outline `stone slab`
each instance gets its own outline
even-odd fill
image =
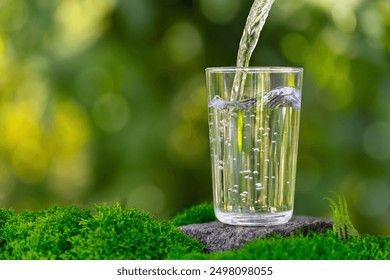
[[[256,238],[268,236],[274,234],[278,234],[284,237],[290,236],[293,233],[300,231],[303,235],[307,235],[310,232],[326,232],[327,230],[332,228],[333,222],[331,219],[316,218],[310,217],[293,217],[287,224],[265,227],[255,227],[233,226],[222,223],[218,221],[208,223],[188,225],[180,227],[183,232],[188,235],[199,240],[203,244],[204,244],[209,252],[229,250],[242,247],[246,243]]]

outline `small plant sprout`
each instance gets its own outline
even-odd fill
[[[333,229],[337,236],[341,239],[346,239],[353,236],[356,237],[361,236],[358,232],[354,227],[350,219],[348,214],[347,203],[345,197],[338,194],[334,192],[331,192],[336,196],[337,200],[330,198],[325,198],[330,202],[330,206],[332,210],[333,216]]]

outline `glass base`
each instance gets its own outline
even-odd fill
[[[293,212],[292,210],[288,211],[279,212],[271,213],[265,213],[259,212],[255,213],[247,212],[227,212],[221,211],[217,209],[213,209],[218,220],[223,223],[231,225],[250,226],[271,226],[285,224],[291,219]]]

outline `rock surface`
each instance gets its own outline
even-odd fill
[[[204,244],[209,252],[229,250],[242,247],[245,243],[259,237],[265,237],[275,233],[285,237],[290,235],[292,233],[299,231],[305,235],[311,232],[324,232],[331,228],[332,228],[333,223],[331,219],[316,218],[308,217],[293,217],[287,224],[275,226],[263,227],[253,227],[233,226],[224,224],[218,221],[208,223],[187,225],[179,228],[186,234],[197,239]]]

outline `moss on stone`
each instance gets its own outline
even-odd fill
[[[344,240],[340,239],[332,230],[325,233],[313,233],[307,236],[304,236],[300,234],[286,238],[275,235],[264,239],[260,238],[246,244],[243,248],[229,251],[206,254],[193,253],[183,256],[182,259],[201,259],[206,260],[211,259],[230,260],[228,259],[241,260],[252,260],[256,259],[271,260],[390,260],[390,237],[382,237],[369,235],[365,235],[360,237],[351,237]]]
[[[172,220],[171,220],[174,225],[179,226],[188,225],[190,224],[205,223],[217,220],[214,214],[213,205],[214,204],[206,202],[201,204],[200,204],[184,210],[176,215]]]

